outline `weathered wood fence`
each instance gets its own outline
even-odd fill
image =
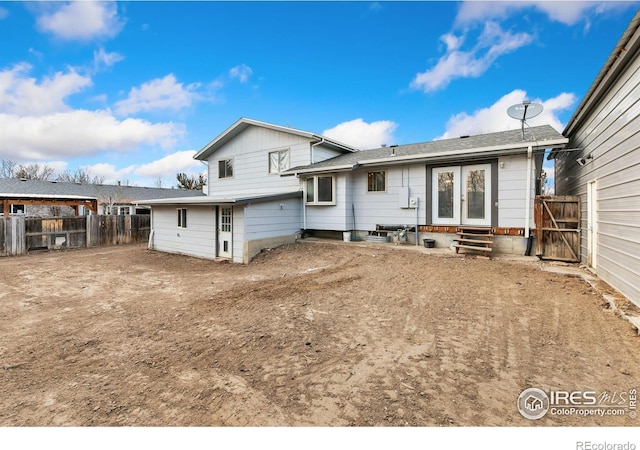
[[[576,196],[536,196],[534,212],[536,228],[536,239],[537,245],[536,254],[539,258],[544,259],[572,262],[580,262],[580,198]]]
[[[67,249],[137,243],[147,241],[150,233],[150,215],[93,215],[89,216],[42,218],[30,218],[18,216],[11,216],[7,218],[0,218],[0,256],[10,256],[26,254],[31,251]]]

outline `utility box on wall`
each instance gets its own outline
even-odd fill
[[[417,208],[418,201],[417,197],[409,197],[409,187],[399,187],[399,204],[400,208],[407,209],[413,209]]]
[[[409,208],[409,188],[407,187],[400,187],[399,190],[399,207],[402,208]]]

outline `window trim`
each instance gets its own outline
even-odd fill
[[[284,148],[275,150],[268,152],[267,171],[268,175],[278,175],[285,171],[289,169],[291,165],[290,161],[291,155],[290,148]],[[278,154],[278,164],[277,171],[271,171],[271,154]],[[280,155],[284,153],[288,155],[287,159],[288,163],[286,168],[281,168],[281,159]]]
[[[331,206],[336,205],[336,175],[315,175],[310,177],[309,177],[304,180],[304,194],[305,205],[326,206]],[[331,178],[331,201],[318,201],[318,178]],[[309,180],[313,180],[313,201],[308,201],[307,196],[307,188]]]
[[[367,171],[367,193],[386,193],[388,188],[388,171],[386,170],[375,170],[373,171]],[[376,173],[382,173],[384,177],[384,189],[380,190],[371,190],[370,188],[369,179],[369,175]]]
[[[187,229],[187,208],[177,208],[177,228]]]
[[[10,214],[15,215],[25,215],[26,213],[26,204],[18,203],[14,204],[10,204]]]
[[[221,159],[217,161],[218,163],[218,179],[233,179],[234,177],[234,158],[224,158],[226,159]],[[225,165],[225,176],[221,176],[220,165],[220,163],[224,163],[228,162],[229,160],[231,169],[231,173],[229,176],[227,173],[227,169],[226,163]]]

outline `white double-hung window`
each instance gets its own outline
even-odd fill
[[[318,175],[307,178],[305,184],[305,203],[309,205],[335,205],[335,177],[332,175]]]

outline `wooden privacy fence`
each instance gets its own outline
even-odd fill
[[[534,213],[536,229],[535,235],[536,239],[536,254],[539,258],[559,261],[580,262],[580,197],[574,196],[536,196]]]
[[[18,216],[11,216],[7,218],[0,218],[0,256],[11,256],[25,254],[31,251],[92,247],[135,243],[147,241],[150,233],[150,215],[92,215],[77,217],[30,218]]]

